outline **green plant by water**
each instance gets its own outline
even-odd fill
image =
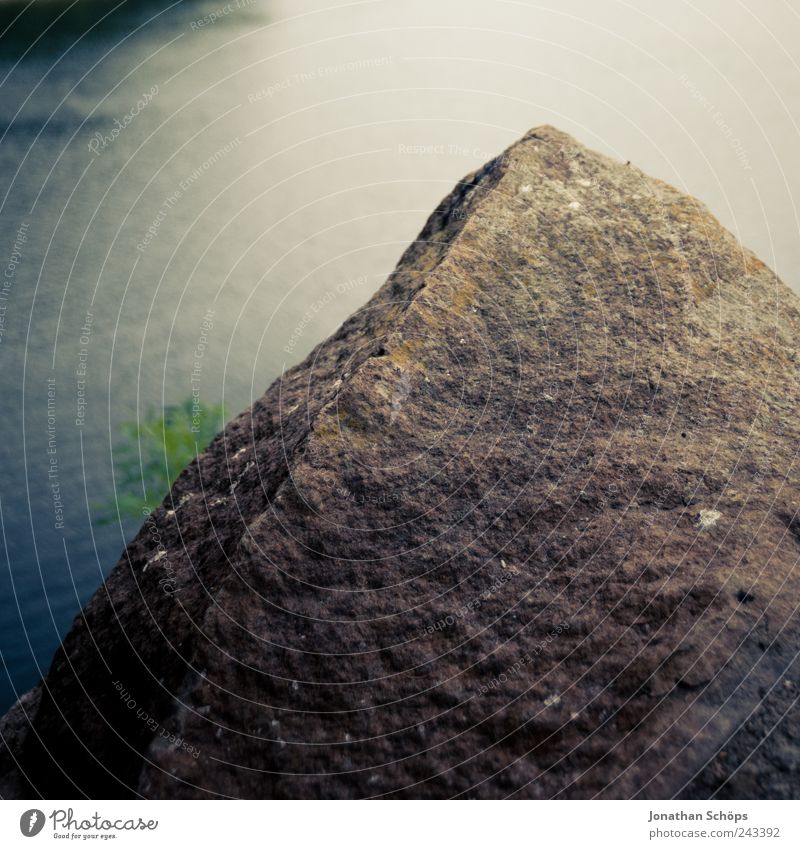
[[[107,503],[99,507],[98,522],[106,523],[117,518],[141,518],[143,511],[150,511],[159,506],[179,474],[209,443],[225,424],[224,409],[222,405],[211,406],[198,412],[191,397],[180,404],[165,407],[161,412],[150,412],[138,420],[123,422],[120,427],[121,438],[113,451],[115,494]]]

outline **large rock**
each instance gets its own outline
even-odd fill
[[[374,299],[228,427],[187,470],[76,621],[42,686],[4,722],[6,794],[30,796],[469,797],[797,796],[800,519],[797,515],[797,300],[764,264],[743,247],[695,200],[635,169],[589,151],[561,132],[542,126],[461,183],[443,202]]]

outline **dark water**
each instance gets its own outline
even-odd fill
[[[582,0],[552,5],[488,2],[269,2],[265,0],[154,2],[37,2],[31,6],[0,0],[0,385],[5,425],[0,447],[3,550],[0,560],[0,711],[37,680],[77,611],[109,571],[138,524],[136,520],[96,521],[115,492],[111,451],[119,446],[120,424],[190,397],[193,389],[204,406],[223,402],[231,414],[247,406],[283,368],[308,352],[376,289],[437,200],[460,178],[537,123],[554,123],[593,147],[636,164],[696,194],[792,284],[799,282],[798,218],[791,188],[800,181],[795,115],[800,111],[798,15],[787,5],[764,4],[757,19],[745,6],[714,0],[699,11],[689,7]]]

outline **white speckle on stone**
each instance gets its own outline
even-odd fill
[[[465,340],[466,341],[464,338],[460,338],[459,342],[461,343],[459,344],[465,344]]]
[[[577,181],[580,186],[585,187],[590,187],[592,184],[590,180],[586,179],[580,179]]]
[[[572,711],[570,715],[570,719],[573,721],[577,719],[579,716],[579,712]]]
[[[246,446],[237,450],[233,456],[235,458],[240,456],[247,451],[247,447]]]
[[[559,694],[554,694],[545,699],[544,704],[546,707],[557,706],[561,700]]]
[[[579,201],[574,201],[569,203],[569,208],[575,210],[580,209],[581,205]]]
[[[292,685],[292,689],[296,691],[299,690],[299,684],[297,681],[293,681],[291,687]]]
[[[785,689],[790,689],[794,686],[793,683],[790,679],[785,679],[783,683]]]
[[[507,569],[507,565],[504,559],[501,559],[500,561],[502,570],[503,569]]]
[[[546,402],[553,403],[556,399],[551,395],[547,393],[544,393],[543,397]]]
[[[529,184],[525,184],[520,187],[520,191],[523,193],[528,193],[532,190],[532,186]]]
[[[715,527],[722,515],[719,511],[711,509],[701,509],[698,516],[697,527],[701,530],[708,530]]]
[[[169,517],[175,515],[175,510],[173,509],[168,509],[166,512],[166,516]]]
[[[161,549],[153,557],[148,560],[143,569],[144,573],[150,565],[159,561],[166,556],[167,552],[165,549]]]

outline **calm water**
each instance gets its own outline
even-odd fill
[[[0,711],[37,680],[76,612],[115,562],[137,522],[96,523],[98,507],[113,497],[112,456],[121,423],[198,393],[204,406],[224,402],[231,414],[248,405],[285,366],[299,359],[377,289],[434,204],[461,177],[537,123],[554,123],[595,147],[628,160],[695,193],[792,285],[800,284],[797,214],[791,188],[798,184],[798,17],[788,4],[704,3],[702,13],[680,4],[572,2],[552,10],[531,2],[222,2],[36,3],[35,8],[0,0],[0,393],[4,406],[1,508],[4,547],[0,572]],[[200,373],[192,373],[198,342],[206,345]],[[322,297],[328,305],[305,320],[309,306]]]

